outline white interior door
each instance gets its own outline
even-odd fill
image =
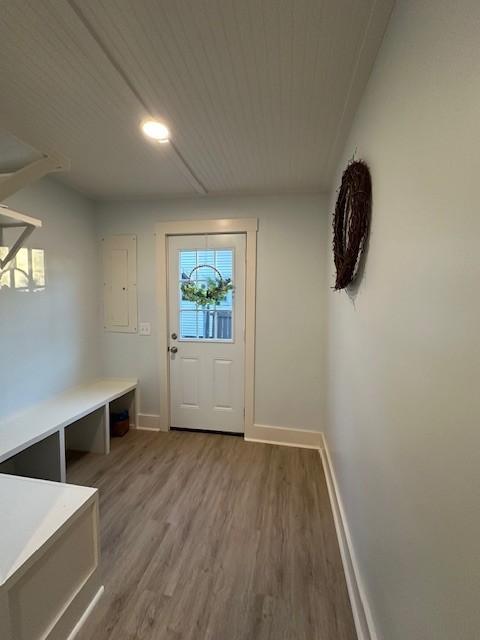
[[[245,325],[245,256],[246,234],[226,234],[222,235],[170,236],[168,245],[169,321],[170,379],[170,409],[171,427],[213,430],[244,433],[244,347]],[[219,273],[223,279],[230,278],[234,288],[219,304],[204,306],[184,299],[181,289],[182,282],[190,281],[200,287],[219,277]]]

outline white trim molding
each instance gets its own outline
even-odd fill
[[[320,434],[321,442],[320,453],[322,461],[339,545],[347,586],[351,604],[358,640],[378,640],[366,592],[360,573],[345,512],[329,450],[324,433]]]
[[[251,442],[255,442],[314,449],[318,450],[321,446],[321,439],[322,435],[321,432],[302,429],[291,428],[254,424],[248,435],[245,435],[245,440]]]
[[[139,413],[138,416],[137,430],[154,431],[168,431],[168,429],[161,429],[161,419],[160,415],[155,414],[151,414]]]
[[[251,437],[254,427],[255,351],[256,268],[257,238],[258,222],[256,218],[238,218],[233,219],[195,220],[174,221],[157,223],[155,228],[156,245],[157,302],[159,322],[159,365],[160,387],[160,415],[159,430],[168,432],[170,425],[170,402],[168,340],[168,272],[167,261],[168,257],[167,244],[168,236],[240,233],[246,233],[246,273],[245,306],[245,419],[244,427],[246,439]]]
[[[82,615],[75,625],[68,637],[67,640],[74,640],[78,635],[80,631],[84,626],[87,620],[95,608],[104,593],[104,586],[101,586],[89,604],[87,608]]]

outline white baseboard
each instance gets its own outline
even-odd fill
[[[245,436],[245,441],[273,444],[305,448],[318,449],[321,447],[321,433],[315,431],[263,425],[256,424],[249,428]]]
[[[321,443],[320,453],[322,460],[334,519],[337,536],[353,614],[358,640],[378,640],[372,616],[359,570],[349,528],[339,490],[329,450],[324,434],[321,434]]]
[[[245,435],[245,441],[274,444],[297,447],[319,449],[321,445],[321,433],[313,431],[280,427],[275,427],[264,425],[253,425]],[[162,428],[159,415],[139,413],[137,430],[154,431],[169,431],[165,428]]]
[[[104,592],[104,586],[101,586],[76,624],[68,636],[67,640],[73,640],[78,634],[82,628],[85,624],[88,618],[102,596]]]
[[[138,423],[136,429],[140,430],[151,431],[168,431],[168,429],[162,427],[160,423],[160,415],[139,413],[138,416]]]

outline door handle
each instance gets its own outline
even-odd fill
[[[170,348],[170,352],[174,354],[176,354],[178,352],[178,348],[175,346],[174,346]]]

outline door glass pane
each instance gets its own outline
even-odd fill
[[[210,340],[233,341],[233,279],[234,249],[209,249],[207,250],[180,250],[179,255],[179,317],[180,339],[189,340]]]

